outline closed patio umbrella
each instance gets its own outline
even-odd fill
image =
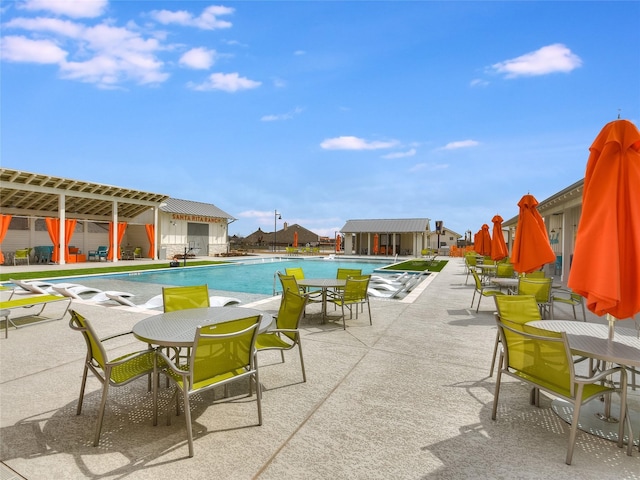
[[[502,230],[502,225],[503,219],[500,215],[496,215],[492,218],[493,226],[493,236],[491,242],[491,256],[492,260],[496,261],[504,259],[508,256],[508,251]]]
[[[342,236],[338,235],[336,237],[336,242],[335,244],[336,248],[336,252],[339,252],[341,248],[341,237]]]
[[[612,336],[614,319],[627,319],[640,312],[640,133],[634,124],[626,120],[616,120],[605,125],[591,146],[584,182],[582,210],[577,232],[573,260],[568,281],[568,287],[586,298],[588,309],[599,316],[608,314],[610,325],[610,337]]]
[[[293,247],[298,247],[298,232],[296,231],[294,231],[293,238]]]
[[[491,256],[492,241],[490,233],[488,224],[483,224],[481,228],[481,234],[483,239],[482,244],[483,242],[483,255],[487,256]]]
[[[379,248],[379,237],[377,233],[375,233],[373,239],[373,252],[374,254],[378,254]]]
[[[555,262],[556,256],[551,247],[548,235],[542,218],[537,210],[538,200],[532,195],[528,194],[523,196],[518,205],[520,209],[511,258],[515,271],[522,273],[529,273],[539,269],[547,263]]]

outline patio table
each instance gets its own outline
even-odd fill
[[[166,347],[176,347],[187,348],[192,346],[195,338],[196,328],[200,326],[225,322],[262,314],[262,318],[258,330],[261,334],[270,329],[273,322],[272,315],[260,310],[241,307],[208,307],[173,311],[147,317],[134,325],[133,330],[134,336],[145,343]]]
[[[574,354],[619,365],[626,368],[640,367],[640,339],[636,330],[623,327],[616,327],[613,340],[608,339],[609,329],[608,325],[566,320],[540,320],[526,323],[537,328],[558,332],[566,332],[571,350]],[[617,440],[617,427],[609,412],[601,413],[602,407],[599,402],[593,401],[583,406],[581,410],[579,429],[610,440]],[[570,422],[572,410],[565,401],[557,399],[552,402],[553,409],[566,421]],[[629,408],[628,413],[634,433],[640,430],[640,412]],[[630,435],[629,443],[634,444],[634,439]],[[610,405],[604,405],[605,409],[609,411]],[[632,389],[627,396],[633,399],[631,395]]]
[[[305,288],[317,288],[321,289],[322,295],[322,322],[324,323],[326,319],[326,308],[328,289],[344,288],[346,284],[346,279],[328,278],[305,278],[297,281],[298,285]]]

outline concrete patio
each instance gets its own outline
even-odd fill
[[[571,467],[564,463],[569,426],[554,413],[546,396],[540,409],[529,405],[528,387],[506,378],[501,393],[497,422],[490,419],[495,379],[488,376],[496,332],[493,300],[484,298],[478,313],[469,308],[474,286],[465,283],[463,259],[452,257],[441,273],[433,274],[402,301],[371,299],[373,327],[365,314],[347,321],[346,332],[340,320],[321,324],[317,315],[309,315],[302,322],[304,356],[308,381],[303,384],[297,351],[285,352],[286,363],[281,364],[279,354],[266,352],[259,354],[263,402],[264,425],[258,427],[255,400],[239,386],[231,400],[223,399],[221,391],[197,396],[193,406],[195,457],[188,458],[184,416],[174,417],[168,427],[164,416],[171,390],[161,389],[159,426],[152,426],[152,400],[144,379],[110,391],[100,445],[91,446],[100,396],[100,383],[89,377],[82,415],[75,415],[86,348],[82,336],[69,328],[67,319],[9,331],[9,339],[0,339],[1,460],[0,479],[156,479],[160,478],[221,479],[508,479],[558,478],[565,479],[640,479],[640,453],[636,448],[631,458],[613,442],[579,432]],[[102,336],[126,330],[153,312],[74,301],[72,307],[94,322]],[[124,338],[112,354],[146,347],[132,337]],[[277,310],[279,296],[250,304],[264,310]],[[569,306],[556,306],[556,318],[573,318]],[[635,409],[640,409],[637,392],[632,394]],[[602,319],[589,314],[589,321],[605,323]],[[320,305],[311,305],[310,313],[319,311]]]

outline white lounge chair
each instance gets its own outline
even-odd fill
[[[131,307],[147,309],[163,308],[163,298],[162,294],[153,297],[143,304],[135,304],[126,298],[120,295],[114,294],[110,292],[105,292],[108,299],[115,301],[123,305]],[[228,306],[241,303],[239,299],[231,297],[215,296],[210,296],[210,306]]]
[[[12,279],[10,279],[11,283],[15,285],[21,289],[16,289],[14,288],[10,298],[15,294],[47,294],[49,293],[45,290],[53,284],[47,282],[35,281],[30,282]]]
[[[80,300],[101,303],[109,301],[111,299],[106,294],[123,297],[132,297],[136,295],[128,292],[110,291],[101,291],[97,289],[91,289],[91,287],[82,287],[86,290],[84,292],[76,286],[77,287],[67,287],[52,285],[52,290],[61,295],[78,300]],[[84,293],[92,291],[92,290],[97,292],[95,295],[89,298],[81,297],[79,293]]]
[[[242,302],[238,299],[233,297],[215,296],[210,296],[210,306],[214,307],[219,306],[228,306],[240,304]]]
[[[111,300],[115,301],[120,304],[126,306],[144,309],[155,309],[163,307],[163,300],[162,295],[157,295],[151,298],[146,302],[142,304],[135,304],[128,299],[120,295],[114,294],[109,292],[105,292],[106,297]]]

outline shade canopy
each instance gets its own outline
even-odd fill
[[[617,120],[607,124],[601,131],[591,146],[585,175],[581,218],[578,227],[572,265],[568,281],[568,287],[586,298],[588,308],[597,315],[609,314],[619,319],[629,318],[640,312],[640,133],[634,124],[626,120]]]
[[[500,215],[496,215],[492,218],[493,226],[493,236],[491,240],[491,258],[496,261],[504,259],[508,256],[508,251],[502,230],[502,225],[503,219]]]
[[[298,233],[296,230],[293,235],[293,247],[298,247]]]
[[[540,269],[547,263],[555,262],[556,256],[551,247],[548,235],[542,218],[537,210],[538,200],[532,195],[528,194],[523,196],[518,204],[519,208],[519,215],[515,233],[515,237],[511,259],[514,266],[514,270],[520,273],[529,273]]]

